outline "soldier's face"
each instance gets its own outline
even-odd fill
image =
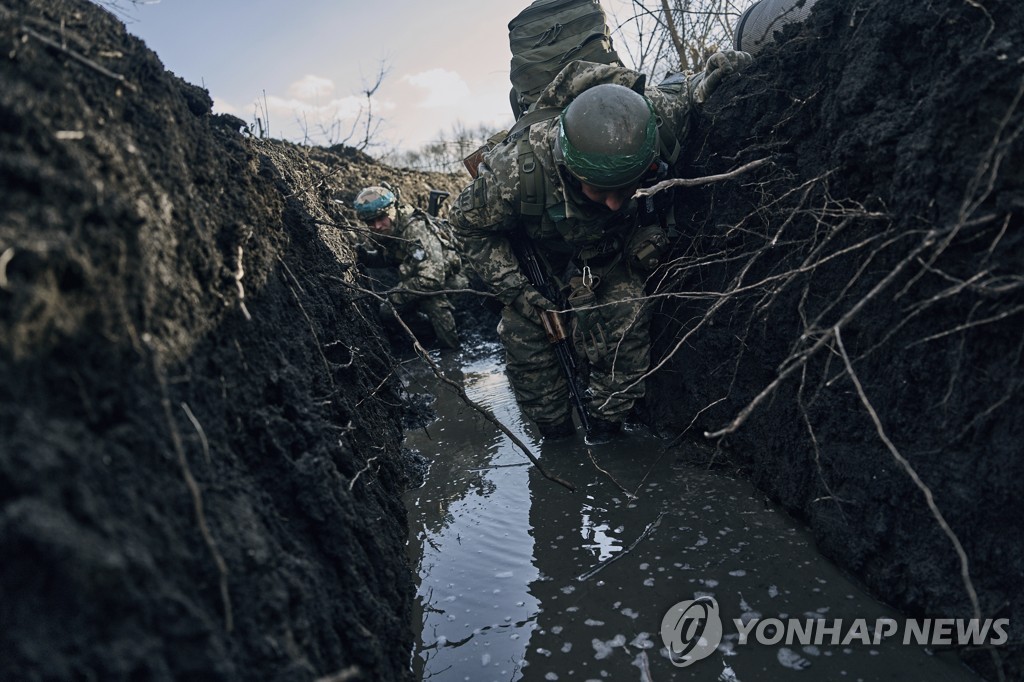
[[[391,217],[387,215],[383,215],[368,221],[366,223],[373,232],[380,234],[390,234],[393,228],[393,223]]]
[[[638,185],[636,184],[624,188],[610,189],[600,189],[586,183],[581,183],[581,192],[591,201],[603,205],[613,212],[621,210],[624,205],[628,202],[637,189]]]

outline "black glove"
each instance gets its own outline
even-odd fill
[[[364,244],[360,243],[356,245],[356,253],[358,262],[368,267],[381,267],[383,258],[379,250],[367,248]]]

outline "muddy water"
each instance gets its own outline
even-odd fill
[[[517,409],[496,346],[443,357],[445,373],[463,382],[470,397],[488,408],[539,455],[545,467],[577,487],[572,493],[540,476],[511,442],[439,384],[426,368],[411,370],[409,390],[436,394],[438,421],[409,435],[407,443],[433,461],[425,485],[406,494],[410,522],[409,555],[419,583],[413,622],[419,640],[410,660],[418,679],[487,681],[544,680],[699,680],[741,682],[772,680],[955,681],[980,679],[949,655],[887,639],[875,646],[855,638],[849,645],[741,644],[732,619],[770,618],[865,619],[873,626],[877,618],[901,617],[863,592],[818,553],[806,532],[744,481],[680,465],[666,443],[642,431],[630,431],[612,444],[589,447],[581,439],[545,444]],[[715,653],[684,668],[672,665],[660,634],[662,618],[673,604],[701,595],[714,596],[721,610],[725,636]]]

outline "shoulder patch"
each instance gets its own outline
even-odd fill
[[[458,200],[459,209],[463,212],[467,212],[477,209],[485,207],[487,203],[487,180],[485,175],[477,178],[460,193]]]

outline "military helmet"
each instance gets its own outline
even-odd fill
[[[575,98],[561,113],[558,135],[558,150],[566,167],[573,176],[585,183],[600,189],[615,189],[629,186],[641,178],[658,156],[657,115],[647,98],[625,86],[614,84],[601,84],[588,89]]]
[[[368,221],[390,214],[392,207],[397,208],[397,196],[391,189],[380,186],[372,186],[364,189],[357,195],[353,205],[359,220]]]

